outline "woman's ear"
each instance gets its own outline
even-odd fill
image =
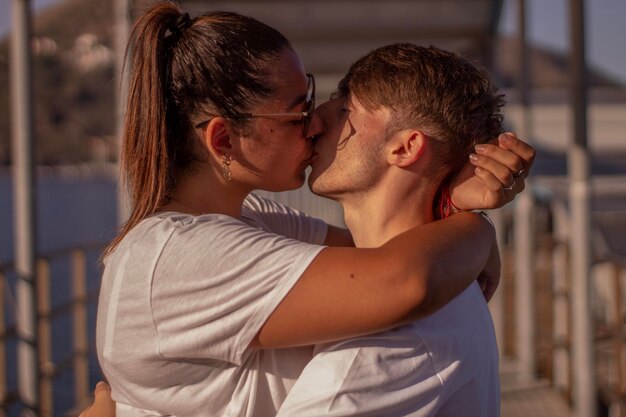
[[[232,152],[233,145],[231,141],[231,132],[229,128],[228,122],[225,118],[219,117],[214,117],[207,125],[205,129],[203,129],[203,141],[209,152],[219,158],[224,155],[230,155]]]
[[[388,156],[388,161],[391,165],[395,165],[404,168],[408,167],[419,160],[426,148],[427,144],[427,136],[422,132],[417,130],[407,129],[398,132],[389,139],[390,150]]]

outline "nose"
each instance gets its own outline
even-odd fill
[[[327,130],[327,123],[323,115],[319,108],[316,108],[313,114],[307,133],[307,137],[311,139],[315,139],[317,137],[324,134]]]

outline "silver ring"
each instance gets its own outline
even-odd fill
[[[516,183],[516,178],[517,177],[513,176],[513,181],[511,185],[507,187],[503,187],[504,191],[512,191]]]
[[[523,168],[521,169],[517,172],[518,173],[513,174],[513,178],[517,178],[523,176],[525,174],[525,170]]]

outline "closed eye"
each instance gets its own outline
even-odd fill
[[[302,125],[304,124],[306,119],[305,117],[300,117],[302,118],[295,119],[290,121],[289,123],[296,126]]]

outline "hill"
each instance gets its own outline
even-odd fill
[[[46,10],[35,17],[33,24],[33,76],[34,132],[36,143],[36,162],[42,164],[74,163],[90,159],[93,152],[110,142],[114,127],[114,102],[115,88],[113,54],[111,49],[112,41],[112,1],[100,2],[96,0],[68,0]],[[0,165],[9,164],[10,118],[8,59],[8,40],[4,39],[0,44]]]

